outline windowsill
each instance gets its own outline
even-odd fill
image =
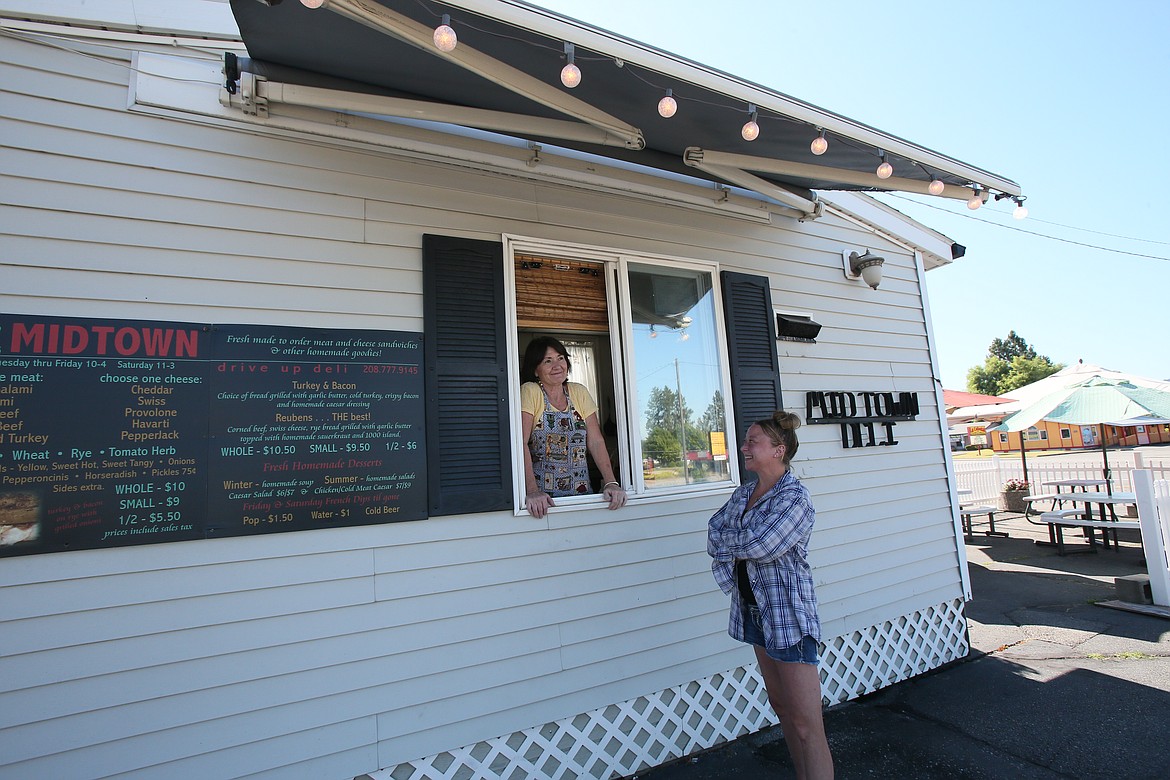
[[[714,483],[708,483],[675,489],[668,492],[646,493],[628,496],[626,507],[632,507],[699,498],[710,496],[722,496],[730,494],[738,485],[729,481]],[[549,514],[568,512],[595,511],[600,510],[609,511],[606,503],[598,493],[585,496],[554,499],[557,503],[549,510]],[[528,512],[522,508],[515,512],[515,517],[529,517]]]

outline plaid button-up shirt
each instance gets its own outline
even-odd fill
[[[744,509],[756,484],[750,483],[738,487],[728,501],[709,521],[708,552],[712,559],[712,571],[719,588],[732,597],[728,634],[741,641],[745,640],[743,620],[745,610],[736,582],[735,561],[745,559],[749,582],[760,609],[768,649],[783,649],[796,644],[806,635],[820,641],[820,627],[813,581],[807,560],[808,544],[816,515],[808,491],[790,470],[749,510]]]

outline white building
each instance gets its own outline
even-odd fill
[[[711,437],[670,481],[651,470],[642,423],[651,390],[676,389],[699,416],[717,391],[727,404],[718,426],[732,454],[746,425],[779,405],[820,418],[835,407],[849,417],[803,426],[796,468],[819,511],[811,556],[822,610],[824,698],[834,705],[965,656],[967,583],[923,273],[958,254],[948,239],[852,189],[924,190],[935,175],[950,197],[1020,192],[1012,182],[760,87],[512,0],[341,2],[311,12],[298,3],[0,0],[3,99],[0,316],[21,326],[0,333],[0,410],[44,440],[38,448],[0,439],[0,493],[28,495],[44,508],[39,537],[0,549],[0,778],[400,778],[625,776],[774,722],[750,652],[725,634],[727,599],[714,587],[705,550],[706,521],[744,476]],[[144,323],[189,323],[202,334],[292,327],[327,339],[341,329],[422,341],[416,386],[425,390],[425,416],[403,424],[419,434],[418,519],[277,533],[249,532],[229,494],[186,516],[204,538],[132,546],[67,529],[56,484],[114,492],[87,472],[74,437],[112,416],[101,395],[56,379],[70,367],[19,368],[33,342],[31,319],[115,335]],[[549,330],[578,340],[589,359],[630,505],[612,513],[590,499],[566,500],[542,522],[523,514],[516,369],[525,338]],[[430,6],[452,15],[462,67],[401,39],[431,34]],[[246,482],[205,443],[189,479],[208,488]],[[885,258],[876,290],[850,272],[849,257],[867,252]],[[577,93],[555,83],[568,40],[586,76]],[[753,147],[738,137],[750,103],[767,130]],[[676,125],[652,112],[664,84],[680,104]],[[183,408],[186,422],[214,436],[219,406],[207,414]],[[116,500],[94,498],[94,523],[117,524]],[[44,453],[54,470],[26,472],[14,460]],[[817,158],[806,150],[824,127],[831,151]],[[875,178],[879,150],[895,165],[894,178]],[[17,395],[24,387],[60,400],[53,406]],[[547,275],[568,272],[550,301]],[[366,8],[369,27],[340,14]]]

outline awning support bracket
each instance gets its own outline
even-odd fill
[[[819,218],[823,213],[823,205],[814,195],[812,199],[806,198],[778,185],[735,167],[708,163],[706,158],[710,153],[698,147],[688,147],[684,153],[683,160],[687,165],[698,169],[732,184],[750,190],[800,212],[800,221]]]

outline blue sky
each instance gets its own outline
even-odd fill
[[[1028,3],[985,0],[975,3],[751,0],[713,4],[707,0],[542,0],[538,5],[686,57],[838,113],[1018,182],[1028,198],[1029,219],[1015,221],[1008,200],[970,213],[962,202],[914,196],[884,196],[886,202],[967,247],[966,257],[926,275],[944,388],[964,390],[967,369],[984,361],[991,340],[1014,330],[1055,362],[1086,362],[1157,379],[1170,379],[1170,220],[1163,214],[1170,171],[1170,55],[1170,4],[1160,0],[1036,0]]]

